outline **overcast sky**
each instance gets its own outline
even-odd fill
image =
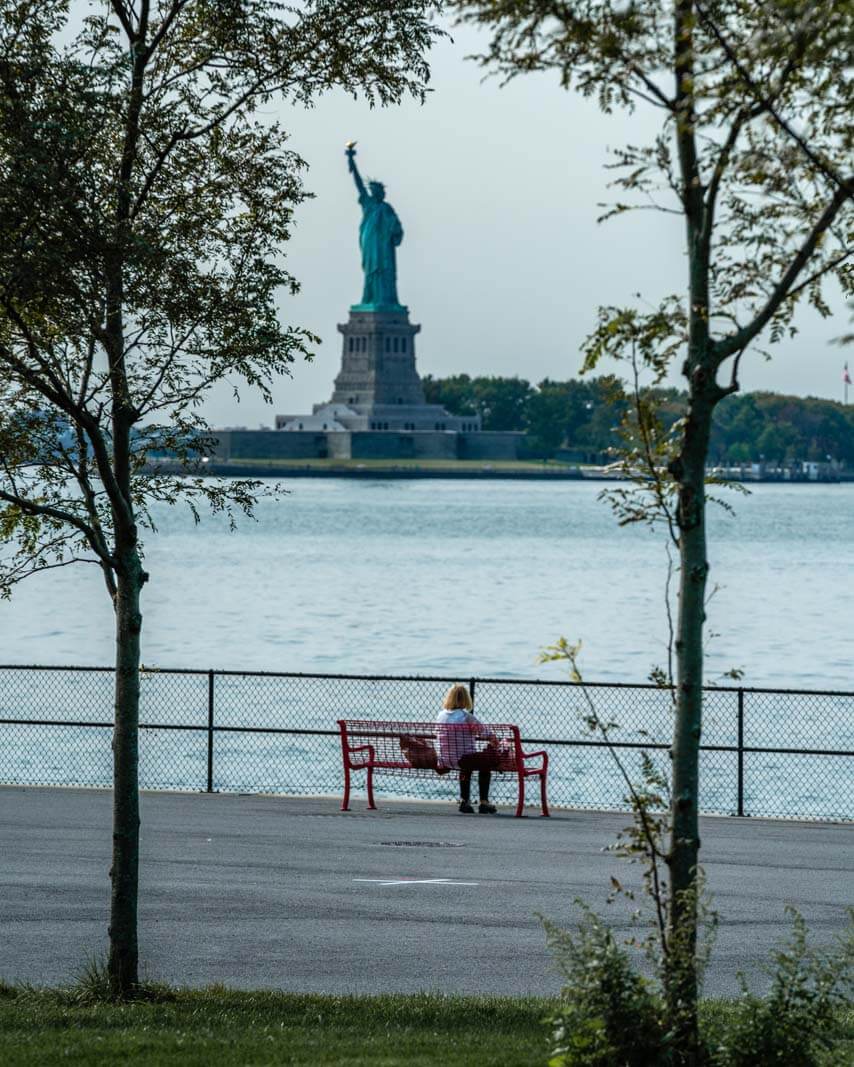
[[[336,324],[346,321],[349,305],[360,300],[362,279],[358,245],[359,208],[343,150],[347,139],[358,140],[357,161],[364,176],[381,180],[406,232],[398,257],[398,295],[422,330],[416,341],[419,372],[439,376],[461,373],[564,379],[578,374],[580,343],[593,326],[597,305],[629,303],[637,291],[652,305],[682,284],[683,231],[680,219],[646,210],[598,225],[599,204],[608,198],[607,148],[647,139],[658,117],[645,108],[632,117],[604,117],[593,103],[560,89],[554,76],[528,76],[503,89],[464,57],[479,46],[475,30],[453,30],[454,40],[441,42],[432,53],[433,89],[426,104],[374,110],[339,93],[323,98],[312,111],[289,109],[279,115],[291,132],[291,147],[309,163],[305,184],[316,197],[298,209],[294,235],[286,250],[289,268],[303,285],[299,296],[281,298],[282,320],[309,328],[323,339],[313,362],[295,364],[292,379],[279,380],[272,409],[247,392],[238,406],[227,389],[221,388],[205,407],[213,425],[272,425],[274,413],[301,413],[329,398],[342,354]],[[771,365],[755,353],[742,361],[741,387],[841,399],[843,351],[829,342],[847,328],[847,312],[836,289],[831,302],[838,313],[828,321],[811,312],[801,313],[799,337],[775,348]]]

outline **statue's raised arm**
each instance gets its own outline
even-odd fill
[[[359,239],[364,277],[364,285],[361,304],[353,306],[358,310],[399,310],[401,306],[397,295],[396,280],[396,260],[395,251],[403,239],[403,229],[394,210],[385,199],[385,188],[381,182],[371,180],[366,187],[355,163],[355,141],[346,144],[348,168],[353,177],[358,192],[362,215],[359,233]]]
[[[356,142],[352,141],[347,143],[346,149],[346,153],[348,161],[348,168],[353,176],[360,200],[368,195],[366,188],[355,162],[355,154],[356,156],[355,146]]]

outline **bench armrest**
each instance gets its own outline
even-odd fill
[[[523,762],[538,757],[541,759],[542,765],[542,769],[546,769],[548,764],[548,753],[544,750],[537,750],[539,751],[527,752],[521,752],[521,757]]]
[[[353,769],[358,769],[366,766],[370,763],[373,763],[375,759],[375,750],[373,746],[369,744],[354,746],[347,744],[347,756],[349,761],[356,752],[368,752],[367,763],[360,763],[357,765],[350,764]]]

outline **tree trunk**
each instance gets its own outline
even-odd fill
[[[139,828],[138,738],[140,639],[141,628],[140,595],[144,577],[137,549],[134,544],[120,555],[115,605],[116,631],[115,712],[113,743],[113,840],[111,877],[112,885],[109,934],[110,944],[108,969],[111,991],[114,997],[125,998],[133,993],[138,984],[137,906],[138,902]]]
[[[699,788],[699,749],[702,725],[703,633],[705,618],[705,597],[708,569],[705,522],[705,467],[713,406],[705,391],[701,371],[692,383],[692,398],[678,471],[679,491],[678,518],[680,533],[680,578],[676,641],[677,695],[672,754],[672,830],[670,856],[671,903],[669,917],[669,957],[667,992],[670,1019],[677,1035],[675,1063],[691,1067],[698,1062],[696,946],[697,942],[697,873],[700,842],[698,822]]]

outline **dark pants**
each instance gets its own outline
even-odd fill
[[[495,755],[489,752],[479,752],[462,756],[459,760],[459,770],[460,796],[462,801],[470,802],[472,773],[476,770],[478,771],[478,780],[479,798],[481,802],[487,802],[489,798],[489,791],[491,780],[491,770],[496,767],[497,761]]]

